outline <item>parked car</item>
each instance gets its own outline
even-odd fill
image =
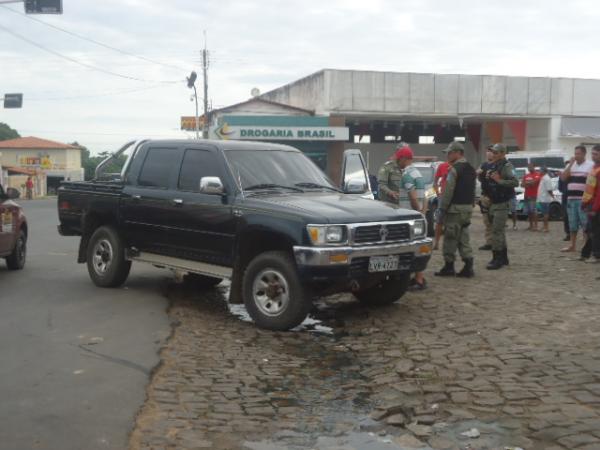
[[[563,216],[563,210],[561,202],[562,198],[561,192],[556,189],[553,191],[555,198],[550,204],[549,212],[549,216],[550,220],[562,220]],[[517,203],[516,210],[517,218],[522,219],[528,218],[524,207],[524,192],[519,192],[516,197]],[[539,217],[541,217],[541,206],[539,202],[536,205],[537,212]]]
[[[424,270],[431,256],[431,240],[427,236],[427,225],[421,213],[361,197],[370,195],[364,160],[353,149],[345,152],[341,187],[335,186],[307,156],[293,147],[265,143],[233,141],[148,140],[137,143],[131,142],[116,153],[116,158],[129,147],[132,151],[118,180],[101,181],[102,169],[109,161],[99,165],[94,182],[64,182],[58,191],[59,234],[81,236],[78,262],[86,263],[91,280],[100,287],[117,287],[126,280],[133,260],[192,274],[205,285],[215,285],[225,278],[231,279],[230,303],[243,303],[258,326],[274,330],[287,330],[300,324],[309,313],[314,296],[350,291],[362,302],[373,305],[387,305],[402,297],[408,287],[411,273]]]
[[[28,228],[26,219],[22,209],[14,200],[19,197],[19,192],[13,188],[9,188],[5,191],[0,184],[0,257],[6,258],[5,259],[8,270],[19,270],[24,268],[26,261],[26,249],[28,234]]]

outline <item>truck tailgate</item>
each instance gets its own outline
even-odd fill
[[[60,224],[59,231],[62,235],[80,235],[82,230],[82,217],[88,212],[93,210],[94,214],[103,215],[108,215],[117,218],[121,193],[123,189],[122,183],[110,182],[68,182],[62,184],[58,191],[58,212]]]

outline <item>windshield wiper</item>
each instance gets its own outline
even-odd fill
[[[297,187],[281,185],[272,183],[264,183],[262,184],[258,184],[247,187],[243,187],[245,191],[253,190],[270,189],[287,189],[292,190],[298,192],[303,192],[305,191]]]
[[[299,183],[295,183],[295,186],[308,188],[323,189],[328,189],[337,192],[343,192],[339,189],[331,186],[310,182],[301,182]]]

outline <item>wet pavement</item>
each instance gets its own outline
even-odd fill
[[[173,284],[168,291],[173,334],[161,353],[162,364],[156,369],[130,441],[132,449],[168,448],[187,449],[358,449],[363,450],[427,448],[438,449],[600,449],[600,324],[597,319],[600,299],[599,265],[585,264],[561,253],[561,224],[553,223],[551,234],[509,230],[511,266],[493,273],[484,269],[490,253],[478,252],[475,280],[434,279],[432,272],[442,264],[438,252],[428,268],[429,290],[408,294],[388,308],[364,308],[349,295],[336,296],[318,302],[310,320],[292,332],[272,332],[256,329],[240,306],[226,306],[227,284],[203,293],[186,284]],[[474,246],[481,245],[481,226],[476,216],[473,233]]]

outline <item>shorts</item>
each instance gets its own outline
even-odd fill
[[[543,202],[545,203],[540,203],[540,211],[541,215],[545,216],[549,214],[550,208],[550,202]]]
[[[442,211],[440,208],[436,208],[433,214],[433,219],[435,224],[443,224]]]
[[[533,213],[537,213],[537,202],[536,198],[528,198],[524,200],[524,209],[523,209],[525,214],[529,215]]]
[[[571,233],[576,233],[580,229],[585,230],[587,225],[588,219],[587,215],[581,208],[581,203],[582,203],[580,199],[569,199],[567,202],[567,211],[569,223],[569,228]]]
[[[509,208],[511,213],[514,214],[516,213],[517,207],[517,201],[516,197],[514,197],[510,199],[509,204]]]

